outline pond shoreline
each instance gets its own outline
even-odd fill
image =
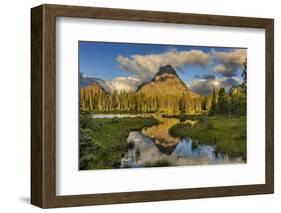
[[[193,141],[186,130],[184,135],[172,135],[170,130],[179,125],[183,126],[189,130],[194,127],[201,126],[203,121],[207,119],[215,119],[215,117],[204,115],[170,115],[150,113],[140,114],[88,114],[80,115],[81,116],[89,116],[90,121],[87,128],[92,130],[93,141],[101,146],[101,150],[96,154],[87,153],[91,156],[97,155],[97,160],[92,162],[88,168],[86,165],[85,169],[97,169],[120,168],[122,159],[124,160],[128,154],[130,145],[128,141],[131,133],[136,131],[148,138],[153,142],[154,158],[145,157],[151,160],[138,166],[136,164],[131,167],[149,167],[168,166],[191,165],[223,164],[232,163],[244,163],[246,161],[238,156],[228,155],[228,153],[217,151],[217,144],[213,143],[206,143],[197,139]],[[186,156],[178,156],[180,152]],[[193,134],[192,139],[197,138]]]
[[[130,134],[135,131],[138,131],[146,137],[150,138],[156,148],[161,155],[165,155],[170,154],[170,158],[176,147],[180,145],[182,142],[187,140],[188,135],[178,137],[171,136],[170,131],[171,128],[178,125],[186,125],[191,128],[197,125],[197,121],[202,121],[203,117],[206,117],[207,115],[170,115],[150,113],[140,114],[103,114],[91,114],[91,116],[94,120],[98,119],[99,121],[104,120],[116,120],[120,121],[128,119],[132,120],[140,118],[146,119],[147,118],[151,119],[152,118],[157,120],[158,122],[149,127],[144,127],[141,129],[129,127],[129,131],[126,138],[127,142]],[[134,166],[132,167],[161,166],[167,166],[171,165],[175,166],[180,165],[199,165],[214,164],[237,163],[244,163],[245,161],[238,156],[228,156],[227,153],[221,153],[216,151],[215,144],[211,143],[195,142],[197,143],[191,141],[184,145],[182,149],[185,150],[190,150],[186,154],[186,158],[188,159],[187,155],[191,155],[194,151],[199,156],[203,159],[191,162],[190,159],[184,161],[181,156],[181,163],[175,163],[174,156],[172,161],[168,157],[157,159],[156,157],[154,160],[138,166]],[[202,157],[202,149],[204,149],[205,155],[209,156],[209,161],[206,156]],[[124,156],[119,158],[121,160],[131,160]],[[122,155],[128,154],[129,150]],[[167,121],[172,121],[172,123],[167,123]],[[197,150],[201,150],[199,155]],[[165,152],[167,153],[161,153],[161,150]],[[184,116],[185,119],[181,119]],[[191,118],[193,120],[187,120]]]
[[[191,138],[186,138],[182,139],[173,147],[173,151],[169,154],[162,152],[152,139],[138,131],[131,131],[126,141],[131,144],[126,154],[121,160],[121,168],[131,168],[154,167],[179,166],[198,165],[230,164],[244,163],[243,162],[242,158],[233,158],[227,155],[222,154],[218,154],[214,152],[214,146],[208,145],[202,145],[196,144],[195,146]]]

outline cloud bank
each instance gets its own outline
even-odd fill
[[[217,63],[213,68],[214,73],[218,74],[222,76],[222,78],[218,78],[213,75],[209,74],[205,75],[196,75],[193,77],[199,79],[194,81],[190,85],[191,90],[201,95],[210,95],[214,88],[219,88],[224,87],[227,91],[233,86],[238,85],[242,83],[241,78],[237,77],[237,73],[242,67],[247,57],[247,53],[246,49],[237,49],[228,52],[222,51],[211,51],[210,53],[211,59]]]
[[[130,57],[126,57],[119,55],[116,60],[119,64],[119,67],[124,70],[143,80],[143,81],[150,80],[156,73],[160,67],[168,64],[176,68],[183,68],[184,65],[189,64],[196,64],[200,66],[205,67],[211,62],[210,55],[199,50],[182,51],[178,51],[173,49],[173,50],[160,54],[138,55],[133,55]]]
[[[194,78],[201,79],[214,80],[216,77],[214,75],[210,74],[205,74],[207,75],[195,75]]]
[[[142,81],[140,79],[132,77],[118,77],[114,79],[109,81],[106,81],[107,85],[109,85],[111,92],[115,90],[120,91],[127,91],[125,92],[135,91],[140,84],[142,84]]]
[[[218,60],[220,64],[216,65],[214,68],[214,72],[223,75],[221,76],[229,77],[236,76],[237,71],[241,68],[246,59],[247,55],[246,49],[237,49],[230,52],[218,51],[212,51],[211,54],[213,59]]]
[[[212,94],[214,88],[220,88],[224,87],[227,91],[228,90],[233,86],[235,86],[241,84],[241,80],[239,78],[235,77],[230,77],[232,78],[224,78],[220,79],[216,78],[202,78],[194,81],[190,83],[190,88],[192,91],[204,96],[206,96]]]

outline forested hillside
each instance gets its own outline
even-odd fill
[[[161,68],[151,81],[141,85],[136,92],[127,92],[123,91],[119,92],[115,91],[111,93],[106,92],[99,84],[95,83],[80,89],[80,111],[93,111],[110,112],[115,111],[146,112],[154,112],[174,114],[183,113],[192,113],[209,112],[210,115],[218,114],[237,115],[246,115],[246,92],[247,88],[246,79],[247,68],[245,63],[242,75],[243,79],[243,83],[232,88],[228,92],[223,88],[218,89],[214,88],[212,96],[201,96],[191,91],[182,81],[170,65]]]

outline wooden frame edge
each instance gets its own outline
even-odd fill
[[[266,49],[266,54],[265,58],[266,64],[266,74],[265,72],[266,78],[266,116],[265,115],[266,132],[265,138],[266,144],[266,151],[265,149],[266,155],[266,169],[265,167],[266,175],[266,184],[269,192],[274,194],[274,20],[272,19],[268,21],[265,29]]]
[[[274,84],[274,20],[270,19],[228,16],[206,15],[179,13],[148,11],[119,9],[103,8],[83,7],[60,5],[52,5],[46,4],[31,9],[31,125],[31,203],[42,208],[109,204],[158,201],[214,197],[260,194],[274,193]],[[58,16],[85,18],[91,18],[136,21],[188,24],[260,28],[264,28],[266,32],[266,139],[266,183],[258,185],[229,186],[187,189],[148,191],[82,195],[56,196],[55,131],[55,120],[56,108],[55,93],[56,89],[55,66],[55,23]]]
[[[42,56],[43,48],[43,9],[42,5],[32,9],[31,12],[31,203],[37,206],[43,207],[44,198],[43,193],[43,170],[42,166],[43,152],[42,143],[43,145],[42,136],[42,109],[43,111],[42,102],[42,74],[43,54]]]

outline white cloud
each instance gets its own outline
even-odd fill
[[[135,91],[140,84],[142,84],[142,82],[140,79],[132,77],[118,77],[112,80],[101,80],[103,79],[88,76],[82,73],[79,73],[80,81],[80,85],[81,87],[85,87],[93,83],[94,82],[98,83],[105,91],[109,92],[113,92],[114,90],[121,91]]]
[[[200,79],[198,80],[192,81],[190,85],[190,89],[194,92],[205,96],[211,94],[214,88],[216,88],[220,87],[220,81],[216,80]]]
[[[214,67],[214,71],[217,73],[222,73],[226,71],[226,69],[225,65],[221,64],[219,64]]]
[[[196,64],[200,66],[205,67],[210,63],[210,55],[199,50],[181,51],[177,51],[174,49],[161,54],[137,55],[133,55],[130,57],[126,57],[119,55],[116,60],[119,64],[120,68],[126,71],[143,80],[150,80],[155,74],[161,66],[170,65],[176,68],[183,68],[184,65],[189,64]]]
[[[247,50],[245,49],[236,49],[234,50],[229,52],[221,51],[212,51],[211,54],[213,58],[218,60],[221,63],[214,67],[214,72],[221,74],[222,76],[229,77],[235,76],[238,69],[241,68],[246,59],[247,55]]]
[[[132,77],[118,77],[114,79],[109,81],[106,81],[107,85],[110,87],[111,91],[117,90],[118,91],[127,91],[127,92],[131,91],[135,91],[137,88],[142,82],[140,79]]]
[[[241,84],[241,79],[240,79],[236,77],[231,77],[233,78],[214,79],[200,79],[192,81],[190,85],[190,88],[192,91],[204,96],[209,95],[212,93],[214,88],[219,88],[223,87],[227,90],[228,90],[233,86],[235,86]]]
[[[221,51],[212,51],[212,55],[218,58],[221,62],[225,64],[226,63],[238,64],[242,65],[245,61],[247,53],[247,50],[245,49],[236,49],[234,50],[229,52]]]

